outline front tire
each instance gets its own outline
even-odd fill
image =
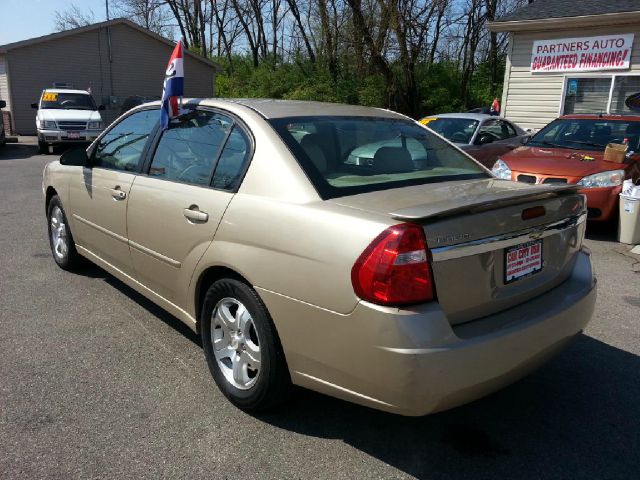
[[[51,199],[47,209],[48,229],[50,245],[54,260],[59,267],[68,271],[76,269],[81,262],[81,257],[77,252],[67,219],[60,200],[58,196],[54,195]]]
[[[46,142],[38,141],[38,150],[40,154],[47,154],[48,152],[48,146]]]
[[[284,400],[289,392],[291,384],[284,354],[274,326],[266,308],[255,291],[244,283],[234,279],[223,279],[212,284],[206,294],[202,310],[201,323],[201,333],[204,353],[210,370],[218,387],[227,398],[240,409],[247,411],[260,411],[276,406]]]

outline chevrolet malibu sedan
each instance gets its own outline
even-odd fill
[[[640,116],[602,115],[568,115],[555,120],[539,131],[527,145],[516,149],[501,157],[494,165],[493,171],[498,177],[527,183],[544,184],[577,184],[587,197],[588,217],[590,221],[608,221],[616,219],[618,214],[618,196],[622,189],[623,180],[630,178],[637,181],[640,177]],[[605,159],[605,149],[608,143],[628,144],[628,153],[623,163],[612,162]]]
[[[499,179],[449,143],[402,115],[381,109],[309,102],[213,99],[184,101],[185,113],[161,130],[157,102],[136,107],[118,119],[86,150],[71,150],[45,167],[43,183],[53,260],[63,269],[76,269],[82,257],[94,262],[180,319],[200,335],[207,363],[218,388],[235,405],[246,410],[263,410],[285,400],[293,384],[375,408],[406,415],[423,415],[474,400],[520,378],[550,358],[582,330],[592,315],[597,290],[588,250],[582,246],[586,218],[584,198],[570,185],[535,186]],[[375,148],[372,162],[353,163],[353,150]],[[400,138],[399,145],[373,147],[381,141]]]
[[[454,143],[486,167],[491,168],[499,156],[504,154],[524,144],[528,141],[530,134],[517,125],[506,119],[488,114],[474,113],[448,113],[421,119],[419,122]]]

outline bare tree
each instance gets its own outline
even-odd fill
[[[173,28],[171,12],[167,9],[165,0],[112,0],[112,7],[115,15],[126,18],[134,22],[151,31],[164,36],[172,36]]]
[[[90,9],[87,11],[81,10],[76,4],[72,4],[69,8],[63,11],[56,11],[54,14],[54,27],[56,31],[63,31],[88,25],[95,23],[95,13]]]

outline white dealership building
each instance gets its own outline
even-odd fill
[[[640,0],[535,0],[519,10],[490,24],[491,31],[510,33],[502,100],[502,114],[525,128],[539,129],[561,114],[597,113],[626,114],[631,112],[624,102],[630,95],[640,92]]]

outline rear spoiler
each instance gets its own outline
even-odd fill
[[[409,221],[435,219],[495,209],[515,204],[572,194],[579,190],[580,186],[563,184],[564,185],[531,185],[531,187],[518,190],[493,191],[466,197],[462,191],[458,197],[450,198],[441,201],[418,205],[398,210],[389,214],[395,219]]]

